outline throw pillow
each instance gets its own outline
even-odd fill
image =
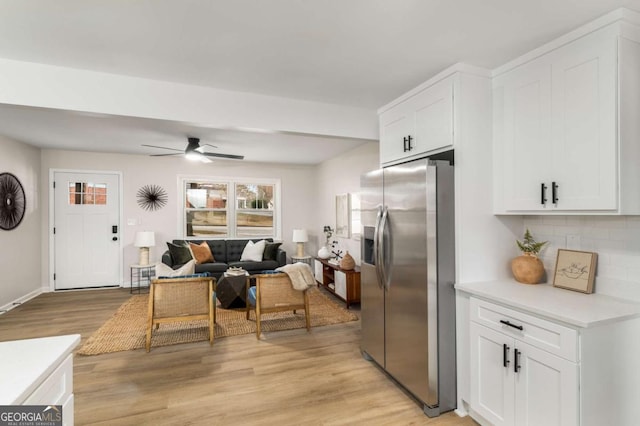
[[[254,244],[252,241],[248,241],[245,247],[241,256],[240,261],[251,261],[258,262],[262,261],[265,248],[266,244],[266,240],[262,240]]]
[[[174,244],[170,242],[167,242],[168,249],[174,264],[179,265],[184,264],[193,259],[191,251],[188,244],[182,245]]]
[[[282,243],[283,242],[273,242],[275,243],[266,242],[265,249],[263,256],[263,260],[277,260],[277,253],[278,249]]]
[[[171,278],[180,276],[194,274],[195,270],[195,260],[192,259],[187,262],[181,267],[175,270],[163,263],[156,264],[156,276],[160,278],[163,277],[167,277]]]
[[[215,261],[209,246],[205,240],[200,244],[189,243],[190,248],[196,263],[197,264],[211,263]]]

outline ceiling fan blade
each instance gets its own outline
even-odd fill
[[[182,150],[171,148],[164,147],[160,146],[156,146],[144,144],[140,145],[142,146],[156,148],[164,149],[169,150],[180,152],[183,152],[183,150]]]
[[[204,144],[200,146],[208,146],[213,148],[217,148],[216,149],[220,147],[214,145],[208,144]]]
[[[211,153],[206,152],[202,153],[202,155],[210,157],[214,157],[232,159],[243,160],[245,156],[239,155],[226,154],[216,153]]]
[[[174,153],[170,154],[152,154],[149,156],[171,156],[182,155],[179,153]]]

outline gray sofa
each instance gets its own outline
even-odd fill
[[[194,267],[196,273],[208,272],[216,278],[220,278],[225,271],[230,267],[240,267],[252,274],[259,273],[266,270],[272,270],[278,267],[286,264],[286,253],[283,249],[278,248],[275,256],[276,260],[268,260],[264,259],[260,262],[240,261],[242,253],[246,245],[249,240],[246,239],[242,240],[188,240],[188,241],[199,245],[202,241],[206,241],[213,255],[215,262],[211,263],[198,264]],[[175,269],[183,265],[181,264],[175,264],[169,250],[162,254],[162,262],[167,265]],[[185,241],[183,240],[173,240],[173,244],[181,245]],[[273,242],[271,238],[266,238],[266,242]],[[252,239],[251,241],[256,242],[263,239]]]

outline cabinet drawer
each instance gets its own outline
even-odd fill
[[[44,382],[24,401],[23,405],[57,405],[61,404],[67,400],[68,396],[72,394],[73,374],[73,369],[72,354],[70,354],[50,376],[46,378]]]
[[[578,343],[576,330],[518,311],[472,297],[470,301],[470,320],[506,334],[540,349],[574,362],[578,362]],[[522,327],[522,330],[508,325],[503,322],[507,322],[518,327]]]

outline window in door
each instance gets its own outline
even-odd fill
[[[107,185],[103,183],[79,182],[68,182],[68,189],[69,205],[106,205],[107,201]]]

